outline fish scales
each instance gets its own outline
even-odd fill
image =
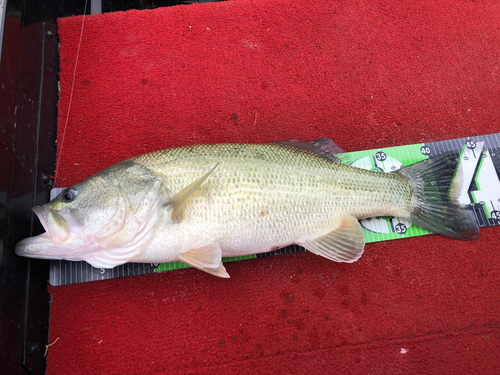
[[[337,220],[346,215],[351,215],[359,219],[379,215],[399,215],[407,213],[411,198],[411,191],[407,182],[398,176],[363,170],[331,162],[322,157],[300,149],[278,144],[221,144],[217,145],[198,145],[164,150],[136,157],[130,160],[146,167],[163,178],[170,197],[217,165],[210,177],[185,203],[184,217],[190,225],[179,225],[179,233],[174,236],[197,236],[208,232],[215,238],[219,238],[224,257],[264,252],[290,244],[308,235],[318,235],[332,230]]]

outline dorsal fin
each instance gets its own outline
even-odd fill
[[[289,146],[313,152],[326,158],[327,159],[336,163],[340,163],[340,159],[334,155],[336,154],[345,152],[343,149],[330,139],[326,137],[324,137],[308,142],[293,140],[289,140],[279,141],[275,142],[275,143]]]

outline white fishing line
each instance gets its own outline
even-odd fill
[[[62,138],[60,143],[58,141],[58,146],[60,145],[59,152],[59,155],[56,161],[56,171],[54,179],[54,188],[56,185],[57,177],[58,173],[59,165],[63,149],[64,141],[69,118],[73,95],[75,82],[77,68],[82,39],[87,6],[88,0],[86,0],[85,3],[82,21],[82,23],[79,41],[77,51],[71,86],[70,96],[65,124],[63,129],[63,133]]]

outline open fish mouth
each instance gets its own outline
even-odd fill
[[[62,260],[60,259],[75,261],[85,260],[85,251],[78,251],[86,248],[82,241],[74,236],[70,236],[67,240],[59,244],[55,244],[47,233],[36,236],[27,238],[16,244],[15,253],[20,256],[32,258]]]
[[[50,237],[46,232],[42,234],[37,236],[27,238],[17,243],[15,249],[15,253],[20,256],[35,258],[48,259],[57,259],[60,255],[63,250],[61,245],[54,245]]]
[[[36,206],[31,209],[38,217],[48,236],[54,244],[58,244],[63,242],[68,236],[69,232],[68,225],[65,219],[59,214],[55,211],[51,209],[44,206]]]
[[[40,258],[43,259],[58,259],[68,248],[68,243],[62,242],[68,238],[69,232],[67,223],[60,215],[53,210],[43,206],[36,206],[31,209],[38,217],[46,232],[37,236],[30,237],[18,242],[15,248],[15,253],[20,256]]]

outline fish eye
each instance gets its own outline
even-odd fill
[[[67,189],[64,193],[63,191],[62,197],[63,201],[68,202],[69,202],[73,201],[76,197],[78,193],[78,191],[70,188],[71,189]]]

